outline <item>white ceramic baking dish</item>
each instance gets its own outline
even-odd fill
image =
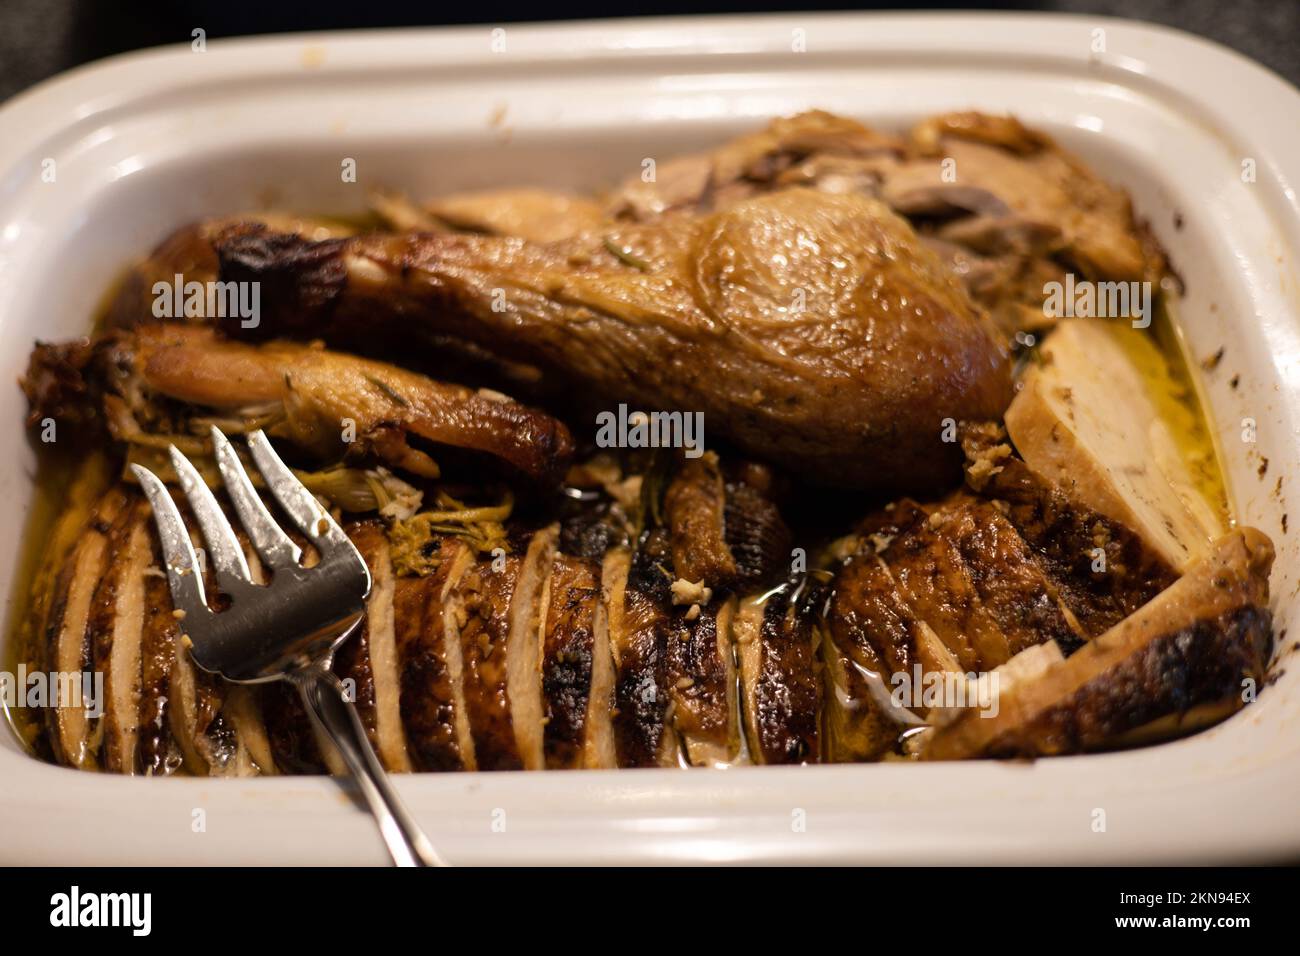
[[[1113,20],[1038,16],[805,16],[672,20],[285,37],[162,49],[78,69],[0,108],[0,370],[12,383],[34,341],[84,332],[96,303],[122,265],[184,220],[272,203],[314,211],[360,210],[369,186],[398,186],[415,195],[512,182],[583,188],[616,180],[651,158],[709,144],[780,114],[818,106],[891,128],[948,108],[1009,111],[1050,132],[1132,193],[1188,283],[1182,318],[1193,357],[1226,350],[1217,371],[1204,376],[1240,519],[1268,531],[1280,548],[1272,584],[1279,631],[1295,627],[1300,557],[1281,523],[1300,473],[1300,297],[1295,270],[1300,247],[1300,92],[1227,49],[1168,30]],[[399,790],[453,863],[742,861],[999,862],[1265,860],[1300,855],[1300,668],[1291,668],[1247,710],[1211,731],[1154,749],[1026,763],[419,776],[399,780]],[[11,863],[384,863],[372,823],[330,779],[128,779],[66,770],[29,759],[6,734],[0,746],[0,861]],[[0,390],[0,588],[9,599],[34,472],[16,387]],[[1257,443],[1241,441],[1243,417],[1257,421]],[[355,159],[358,183],[342,183],[341,162]]]

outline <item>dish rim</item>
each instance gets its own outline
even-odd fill
[[[1055,860],[1177,862],[1282,858],[1300,852],[1300,815],[1284,798],[1300,785],[1300,741],[1284,752],[1236,754],[1236,774],[1212,768],[1232,727],[1264,719],[1247,711],[1221,727],[1155,749],[1041,761],[1031,767],[994,763],[935,766],[846,765],[806,768],[746,768],[714,773],[649,770],[615,773],[424,775],[398,780],[398,787],[452,862],[1008,862],[1033,860],[1043,844]],[[653,19],[508,26],[514,70],[568,70],[581,79],[632,61],[636,72],[784,70],[790,31],[803,28],[819,36],[816,65],[846,63],[868,51],[887,57],[946,55],[971,63],[1020,59],[1025,69],[1097,77],[1190,111],[1214,138],[1232,144],[1250,143],[1265,194],[1260,201],[1294,261],[1300,246],[1300,128],[1250,119],[1300,114],[1300,91],[1233,51],[1178,31],[1106,18],[1015,14],[827,14]],[[384,862],[369,823],[326,778],[141,780],[82,773],[40,763],[6,745],[0,751],[0,858],[9,862],[304,862]],[[288,88],[357,76],[420,70],[431,82],[460,71],[490,71],[481,26],[214,40],[202,59],[183,46],[123,55],[72,71],[19,95],[0,108],[0,211],[22,194],[21,175],[44,155],[62,155],[85,138],[142,112],[181,109],[187,97],[220,98],[221,88],[274,84]],[[1101,29],[1141,53],[1090,61],[1075,45],[1084,29]],[[1293,344],[1300,336],[1297,305],[1258,330]],[[1300,383],[1278,373],[1291,422],[1300,421]],[[0,288],[15,276],[14,242],[0,237]],[[0,326],[30,327],[11,313],[12,294],[0,291]],[[1217,810],[1250,804],[1253,812],[1207,828]],[[490,829],[491,811],[503,807],[512,821],[504,834]],[[187,829],[196,808],[213,821],[205,835]],[[1103,835],[1090,829],[1098,808],[1113,822]],[[1095,775],[1105,784],[1081,794],[1079,786]],[[1142,772],[1166,774],[1161,781],[1139,781]],[[807,828],[794,829],[800,810]]]

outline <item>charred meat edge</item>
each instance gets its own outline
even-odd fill
[[[1241,681],[1247,677],[1262,681],[1272,647],[1271,622],[1266,608],[1268,575],[1274,551],[1264,534],[1246,527],[1220,538],[1209,554],[1190,567],[1186,574],[1144,607],[1035,680],[1017,684],[1001,698],[998,716],[989,718],[969,709],[935,732],[921,753],[927,760],[981,756],[1034,756],[1098,749],[1115,737],[1165,715],[1219,700],[1241,706]]]

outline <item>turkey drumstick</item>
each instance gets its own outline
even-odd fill
[[[871,198],[795,188],[753,197],[711,214],[667,215],[647,223],[625,223],[546,245],[509,237],[444,233],[362,236],[316,242],[249,223],[229,227],[214,237],[222,281],[259,281],[262,321],[253,331],[231,324],[230,334],[322,338],[348,347],[397,338],[414,343],[427,334],[460,336],[500,355],[526,360],[583,386],[604,401],[632,401],[647,409],[703,413],[709,436],[726,440],[752,455],[799,469],[811,481],[875,490],[932,491],[957,478],[960,452],[944,435],[947,420],[999,418],[1012,396],[1008,356],[988,321],[905,221]]]

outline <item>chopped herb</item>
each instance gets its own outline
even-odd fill
[[[643,272],[647,272],[651,269],[649,263],[633,254],[629,248],[618,245],[611,237],[605,237],[603,241],[606,250],[622,262]]]
[[[439,559],[429,545],[444,535],[457,537],[480,553],[489,553],[498,548],[509,552],[509,545],[503,523],[510,517],[514,502],[513,497],[508,491],[499,505],[483,507],[470,507],[440,490],[436,497],[437,510],[425,512],[394,523],[389,532],[394,570],[402,576],[426,576],[437,569]]]
[[[366,375],[368,381],[393,401],[403,407],[409,407],[409,402],[389,385],[376,377]]]

